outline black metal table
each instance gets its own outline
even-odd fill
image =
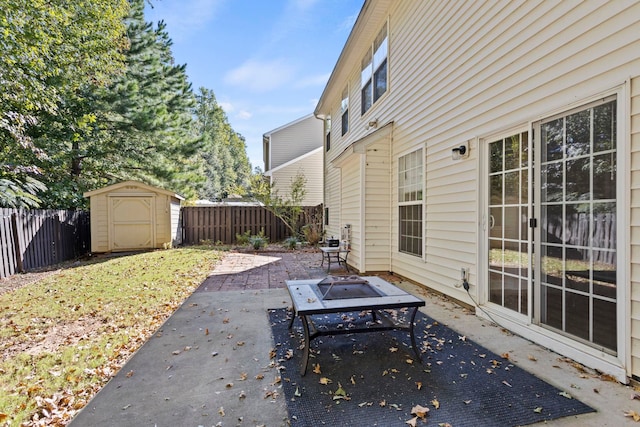
[[[322,258],[321,267],[323,266],[326,258],[328,263],[327,272],[330,272],[332,259],[338,263],[338,266],[343,265],[345,269],[349,272],[350,271],[347,263],[347,259],[350,252],[350,250],[337,247],[333,247],[325,246],[320,248],[322,254]]]
[[[293,315],[289,326],[291,330],[296,317],[300,317],[302,323],[304,335],[304,347],[301,365],[301,375],[305,375],[310,353],[310,342],[315,338],[320,336],[346,334],[392,330],[405,330],[409,332],[412,346],[420,362],[421,356],[416,344],[414,330],[415,318],[419,307],[425,306],[425,302],[384,280],[375,276],[367,276],[361,278],[355,283],[340,282],[331,284],[322,283],[319,279],[287,281],[287,289],[291,297],[293,305]],[[311,318],[314,315],[351,312],[364,310],[372,312],[373,320],[372,325],[359,328],[349,328],[321,330],[316,329]],[[399,322],[386,315],[382,310],[412,308],[409,323]]]

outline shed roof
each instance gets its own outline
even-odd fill
[[[141,182],[137,181],[129,180],[130,181],[125,181],[111,185],[94,190],[83,193],[83,197],[89,197],[100,194],[113,191],[122,188],[129,186],[133,186],[138,187],[145,190],[170,196],[176,198],[180,200],[185,200],[183,197],[173,192],[157,187],[151,186]]]

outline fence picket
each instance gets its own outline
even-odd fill
[[[89,213],[81,211],[47,210],[32,210],[0,208],[0,278],[8,277],[18,272],[27,271],[52,265],[81,256],[89,252],[90,244]]]
[[[183,244],[188,245],[198,244],[203,241],[208,240],[214,243],[219,242],[223,244],[236,244],[236,236],[249,231],[253,236],[263,231],[270,242],[282,241],[291,234],[283,222],[264,207],[260,206],[208,206],[206,207],[182,207],[183,223]],[[322,205],[312,207],[303,207],[301,218],[311,218],[316,214],[322,212]]]

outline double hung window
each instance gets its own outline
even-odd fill
[[[398,171],[399,231],[399,251],[405,253],[416,256],[421,257],[423,253],[423,174],[422,148],[399,158]]]
[[[386,92],[388,84],[387,74],[388,64],[388,27],[386,22],[376,37],[372,46],[367,52],[363,58],[361,64],[361,114],[365,114],[378,99]]]

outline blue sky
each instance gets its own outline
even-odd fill
[[[202,86],[214,91],[218,103],[225,111],[232,127],[245,138],[248,155],[253,167],[265,168],[262,159],[262,135],[308,114],[312,113],[365,0],[152,0],[153,9],[147,4],[145,11],[146,20],[155,23],[164,20],[173,43],[172,50],[177,64],[187,64],[187,73],[195,91]]]

